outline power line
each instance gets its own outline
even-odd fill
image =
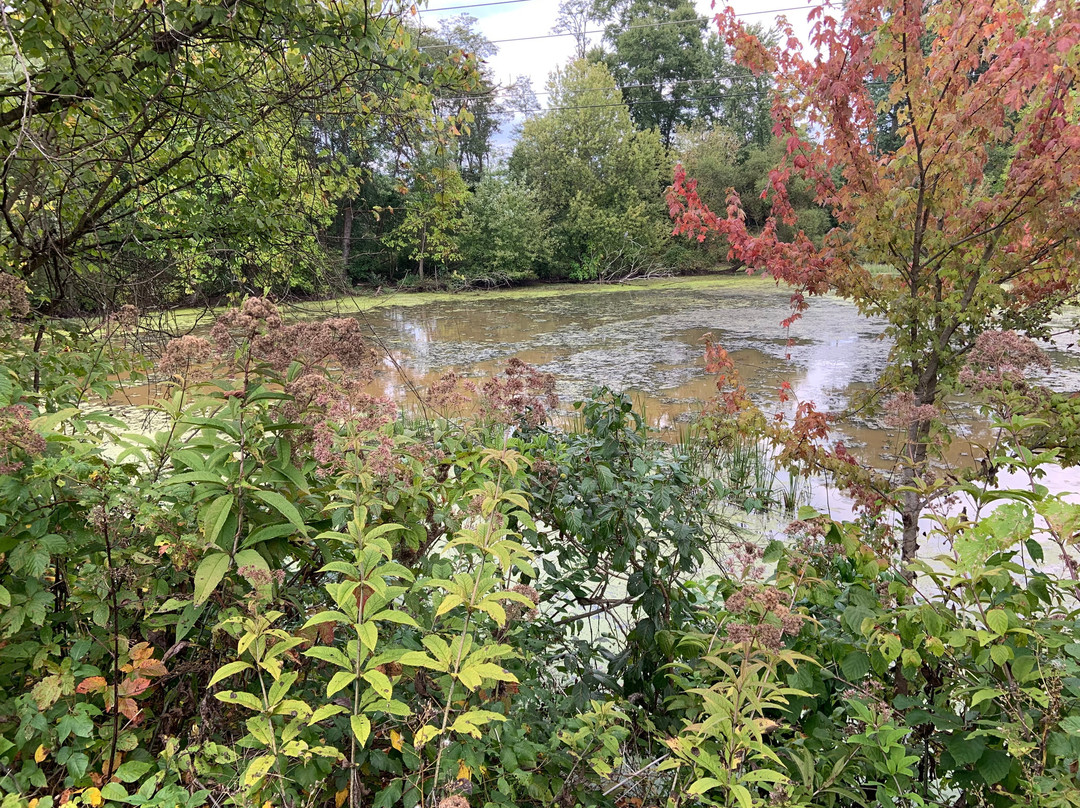
[[[672,85],[717,83],[724,80],[731,80],[746,81],[753,78],[749,73],[737,74],[727,74],[719,73],[711,77],[692,79],[674,79],[658,83],[647,83],[586,88],[576,88],[572,91],[575,95],[593,92],[607,92],[613,89],[622,92],[628,90],[648,88],[662,90]],[[435,99],[441,101],[464,101],[489,98],[511,92],[512,87],[498,87],[486,92],[478,93],[473,95],[455,96]],[[550,91],[533,92],[534,96],[548,96],[554,94]]]
[[[455,6],[451,6],[434,8],[418,9],[419,13],[430,13],[454,10],[463,10],[467,9],[516,4],[527,2],[531,2],[534,0],[495,0],[492,2],[486,2]]]
[[[487,44],[497,44],[539,40],[553,38],[572,37],[582,35],[605,34],[606,30],[598,29],[579,32],[559,33],[502,39],[498,40],[489,40]],[[691,19],[651,23],[644,23],[632,25],[619,29],[620,33],[626,31],[638,29],[653,28],[675,25],[698,24],[708,24],[708,20],[696,17]],[[746,17],[802,10],[810,10],[828,5],[828,3],[817,3],[805,6],[777,8],[736,14],[735,17]],[[449,44],[435,44],[419,47],[420,51],[439,49],[456,48],[460,46]]]
[[[674,103],[669,98],[659,100],[648,100],[612,103],[558,107],[552,107],[541,110],[540,113],[592,109],[620,107],[630,107],[643,105],[666,104]],[[762,89],[745,91],[697,96],[687,96],[677,100],[681,102],[708,100],[724,100],[730,98],[737,98],[762,94]]]

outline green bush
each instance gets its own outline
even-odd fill
[[[879,525],[839,525],[809,513],[764,554],[714,513],[725,492],[678,452],[651,441],[627,397],[601,390],[580,405],[580,429],[567,434],[545,427],[553,380],[518,363],[474,389],[480,415],[471,421],[410,422],[363,391],[375,360],[352,320],[286,325],[271,304],[255,298],[220,318],[209,341],[187,336],[170,344],[155,369],[170,378],[168,395],[150,408],[154,428],[137,433],[86,405],[106,400],[125,366],[127,315],[108,321],[98,342],[54,327],[4,330],[0,420],[0,785],[3,808],[100,805],[442,806],[563,805],[885,806],[938,804],[1067,806],[1080,803],[1074,767],[1080,752],[1080,657],[1074,579],[1052,575],[1040,554],[1048,539],[1072,541],[1080,507],[1042,492],[967,493],[1004,504],[978,521],[943,516],[938,528],[948,553],[902,572],[875,550]],[[700,581],[708,557],[723,573]]]

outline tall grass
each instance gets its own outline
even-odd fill
[[[787,512],[797,509],[805,492],[805,481],[799,476],[777,468],[770,448],[764,440],[751,435],[728,431],[718,434],[707,419],[679,426],[677,448],[689,461],[696,472],[709,476],[718,481],[726,493],[727,499],[753,513],[777,509]]]

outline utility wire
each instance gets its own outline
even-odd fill
[[[462,10],[485,7],[517,4],[527,2],[531,2],[534,0],[494,0],[496,1],[455,6],[451,6],[432,8],[426,8],[418,9],[418,13],[430,13],[454,10]]]
[[[489,40],[487,44],[496,44],[529,41],[606,33],[606,29],[597,29],[578,32],[560,33],[511,38],[496,40]],[[631,25],[618,29],[619,33],[631,30],[689,24],[708,25],[708,20],[696,17],[690,19],[660,22],[656,23],[644,23]],[[778,8],[747,12],[734,15],[738,17],[745,17],[803,10],[810,10],[828,5],[828,3],[818,3],[805,6]],[[422,51],[437,49],[452,49],[460,46],[448,44],[434,44],[418,48]]]

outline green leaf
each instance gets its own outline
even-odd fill
[[[233,704],[238,704],[259,712],[263,711],[263,704],[252,694],[241,691],[223,691],[214,694],[215,698],[223,702]]]
[[[244,787],[252,787],[264,777],[274,765],[275,759],[275,755],[264,755],[254,759],[246,769],[242,779]]]
[[[994,688],[984,688],[975,692],[972,697],[971,706],[975,707],[983,701],[995,698],[1002,695],[1002,691]]]
[[[371,723],[369,718],[364,715],[352,715],[350,718],[350,726],[355,736],[361,747],[365,746],[371,731]]]
[[[987,785],[991,786],[999,782],[1007,776],[1012,766],[1011,758],[1003,751],[996,749],[990,749],[985,751],[976,765],[976,769]]]
[[[338,671],[333,676],[327,686],[327,697],[330,698],[336,693],[354,682],[356,678],[355,673],[343,671]]]
[[[1009,662],[1013,657],[1013,651],[1009,646],[999,644],[991,647],[990,652],[991,658],[996,665],[1003,666]]]
[[[130,783],[138,781],[138,780],[155,766],[151,763],[142,761],[127,761],[119,766],[115,771],[114,776],[121,781],[125,783]]]
[[[234,498],[232,494],[224,494],[215,499],[201,511],[199,516],[205,536],[210,543],[215,543],[221,531],[231,514]]]
[[[313,725],[334,715],[347,712],[346,708],[340,705],[332,704],[328,704],[320,707],[314,711],[308,720],[308,725]]]
[[[855,683],[862,679],[870,670],[870,657],[863,651],[855,650],[846,655],[840,664],[841,671],[848,682]]]
[[[170,485],[177,484],[194,482],[199,483],[212,483],[224,486],[225,484],[220,475],[215,474],[207,471],[190,471],[174,475],[168,478],[165,482]]]
[[[752,808],[753,802],[750,792],[746,787],[740,784],[732,784],[730,791],[736,798],[741,808]]]
[[[271,491],[255,490],[252,495],[277,511],[283,516],[301,532],[306,533],[306,526],[297,508],[279,493]]]
[[[982,755],[986,747],[986,738],[982,736],[970,736],[963,733],[955,733],[946,742],[946,747],[956,763],[960,765],[967,765],[974,764]]]
[[[366,622],[356,627],[357,632],[361,644],[370,651],[374,652],[377,644],[377,628],[372,622]]]
[[[126,802],[130,799],[127,791],[118,783],[108,783],[102,787],[100,791],[101,795],[105,800],[121,802]]]
[[[712,789],[724,785],[721,781],[713,777],[703,777],[692,783],[687,790],[690,795],[700,795]]]
[[[324,661],[329,662],[343,669],[351,672],[353,668],[353,663],[339,648],[327,646],[315,646],[303,652],[305,656]]]
[[[372,669],[363,673],[361,678],[365,679],[380,696],[386,699],[390,699],[392,695],[392,685],[388,677],[380,671]]]
[[[194,579],[194,605],[198,606],[205,602],[215,590],[229,568],[230,560],[228,553],[215,553],[208,556],[201,561],[196,571]]]
[[[992,609],[986,615],[986,623],[989,629],[998,635],[1002,635],[1006,633],[1008,626],[1008,617],[1005,611],[1001,609]]]
[[[221,680],[241,671],[252,667],[249,663],[241,661],[235,661],[226,664],[217,670],[209,682],[207,687],[211,687]]]
[[[323,611],[309,618],[302,627],[303,629],[329,622],[340,623],[351,623],[350,619],[342,613],[337,611]]]

